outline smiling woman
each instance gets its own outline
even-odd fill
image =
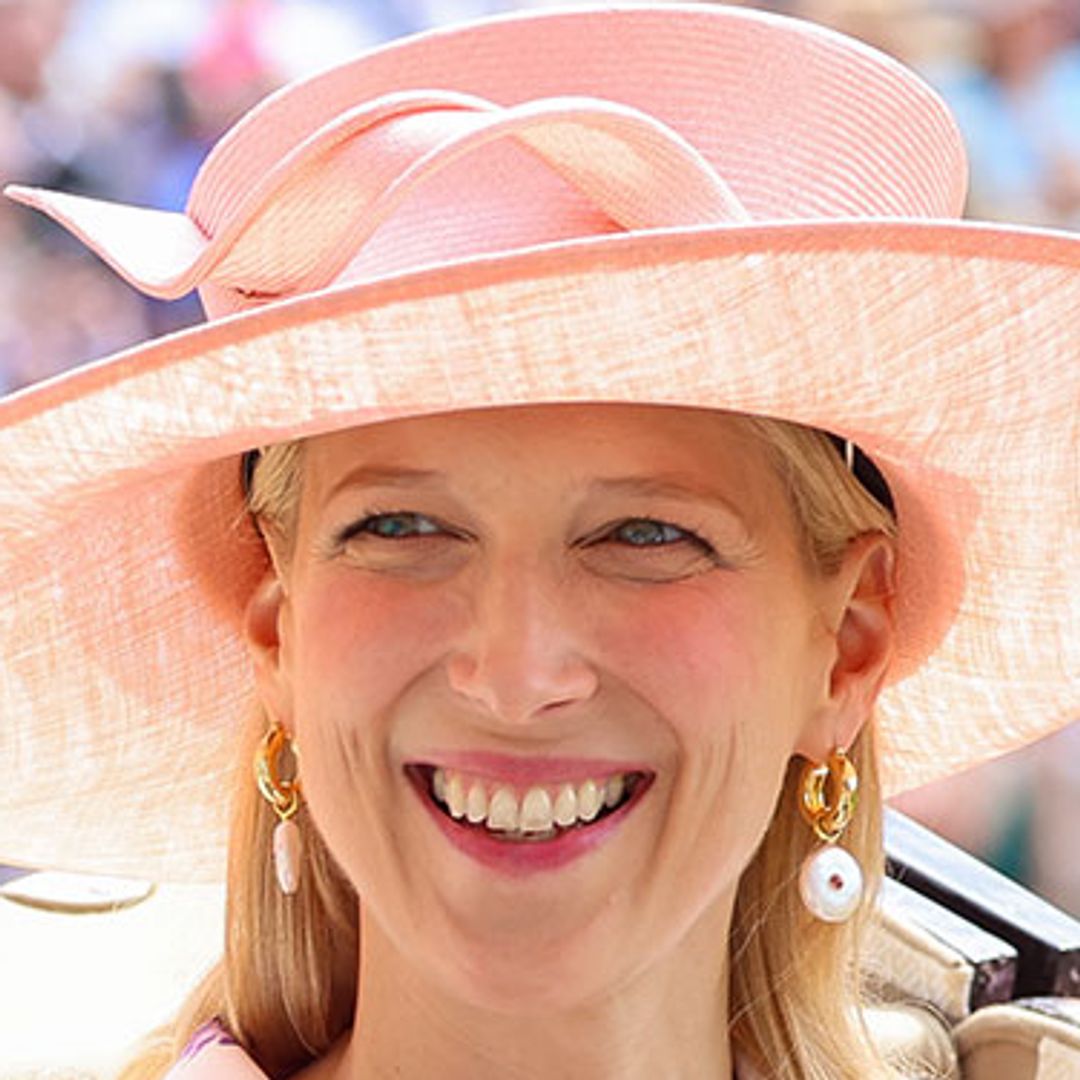
[[[1074,713],[1070,578],[1060,543],[1076,513],[1072,406],[1080,391],[1069,331],[1080,296],[1076,238],[960,223],[964,155],[946,110],[917,79],[881,54],[805,23],[720,6],[661,5],[510,16],[403,41],[281,90],[239,123],[203,164],[185,214],[168,214],[19,188],[12,195],[58,218],[140,288],[163,297],[198,288],[212,321],[0,404],[0,549],[13,597],[6,613],[1,733],[13,797],[0,822],[0,856],[32,863],[189,879],[228,877],[228,929],[221,963],[129,1077],[619,1077],[858,1078],[917,1074],[877,1049],[864,1024],[860,934],[881,876],[881,797],[1047,733]]]
[[[273,999],[333,984],[333,955],[304,956],[300,946],[334,911],[359,913],[353,890],[367,898],[358,987],[343,981],[336,1016],[379,1015],[367,1042],[342,1051],[342,1075],[364,1075],[384,1055],[408,1072],[448,1053],[433,1017],[478,1030],[501,1062],[529,1061],[551,1072],[570,1059],[588,1075],[693,1075],[728,1059],[724,1033],[729,1012],[765,1060],[791,1056],[806,1034],[808,1067],[880,1068],[846,1006],[858,997],[848,960],[854,926],[808,925],[805,909],[777,900],[814,844],[811,831],[785,814],[762,846],[782,785],[795,802],[800,770],[788,768],[793,752],[818,761],[843,743],[872,777],[869,744],[856,738],[889,661],[893,520],[849,473],[824,435],[774,421],[690,409],[597,405],[500,409],[390,422],[268,449],[254,470],[249,501],[275,563],[249,608],[248,635],[271,714],[288,717],[303,754],[310,817],[302,817],[306,848],[326,842],[344,873],[315,876],[314,910],[283,902],[272,928],[236,911],[226,1014],[288,1072],[337,1037],[321,1028],[325,1002],[302,1010],[318,1024],[305,1029],[253,994],[265,937],[296,943]],[[880,863],[872,782],[862,825],[849,838],[866,866]],[[266,896],[269,860],[244,858],[231,885],[234,895]],[[734,915],[740,966],[728,1001],[728,941]],[[480,1047],[465,1040],[448,1075],[466,1074]],[[672,996],[684,1004],[671,1040],[661,1019]],[[407,978],[413,990],[407,1003],[380,1000]],[[222,1007],[219,998],[187,1020],[191,1028]],[[817,514],[804,520],[795,508],[814,502]],[[810,964],[793,963],[797,938]]]

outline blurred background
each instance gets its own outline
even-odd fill
[[[0,0],[0,178],[170,209],[180,209],[200,161],[216,137],[269,89],[393,36],[461,19],[542,4],[516,0]],[[951,104],[969,146],[973,178],[968,216],[1080,228],[1080,0],[767,0],[761,6],[831,24],[891,52],[921,71]],[[200,317],[194,298],[168,305],[139,298],[40,216],[6,204],[0,207],[0,389],[10,390]]]
[[[510,0],[0,0],[0,181],[46,186],[127,202],[180,210],[199,163],[215,138],[269,89],[401,34],[474,16],[544,4]],[[968,216],[1071,229],[1080,229],[1080,0],[787,0],[757,5],[827,23],[888,51],[922,72],[951,105],[968,145],[972,174]],[[12,391],[150,336],[172,331],[201,318],[194,298],[166,305],[137,295],[44,218],[0,199],[0,392]],[[1073,822],[1080,819],[1080,727],[1075,725],[1046,743],[899,799],[901,808],[1070,911],[1080,916],[1080,860]],[[0,939],[6,970],[23,972],[19,979],[0,979],[0,1077],[15,1076],[20,1062],[45,1064],[33,1018],[40,1012],[71,1016],[57,993],[62,983],[75,995],[89,1041],[102,1024],[70,968],[57,967],[58,915],[0,913]],[[143,969],[176,972],[159,1005],[152,992],[143,995],[127,1019],[133,1036],[173,1007],[181,988],[213,958],[204,933],[194,950],[174,936],[167,959],[144,949]],[[138,952],[137,932],[114,913],[118,935],[112,961],[94,962],[96,981],[111,967],[115,981],[137,986],[139,976],[124,968],[120,954]],[[220,899],[162,892],[146,904],[172,905],[205,923],[219,918]],[[96,1003],[115,1015],[118,1000],[100,980]],[[83,1029],[64,1025],[70,1038]]]

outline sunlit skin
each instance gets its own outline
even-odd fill
[[[881,537],[854,541],[838,573],[824,580],[809,569],[783,489],[761,446],[721,413],[652,407],[562,406],[465,413],[392,422],[312,439],[306,446],[296,548],[283,552],[249,608],[247,631],[263,704],[298,740],[307,808],[363,901],[360,998],[354,1031],[308,1072],[313,1076],[728,1077],[732,1072],[727,1030],[727,937],[736,884],[771,816],[786,765],[793,753],[820,760],[833,746],[849,744],[872,706],[890,649],[891,625],[882,598],[892,553]],[[515,878],[493,872],[447,843],[403,768],[457,750],[635,761],[656,775],[650,789],[604,845],[558,870]]]

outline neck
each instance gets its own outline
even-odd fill
[[[402,1080],[438,1075],[441,1080],[471,1080],[477,1076],[511,1076],[525,1080],[558,1077],[570,1080],[636,1080],[658,1076],[679,1080],[730,1080],[732,1068],[728,1035],[728,977],[726,947],[730,906],[701,918],[670,955],[626,979],[605,995],[561,1006],[523,1011],[496,1010],[464,1000],[406,958],[369,918],[364,921],[356,1025],[325,1063],[327,1075],[336,1080],[370,1080],[387,1076]]]

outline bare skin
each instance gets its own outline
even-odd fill
[[[713,1078],[733,1075],[727,1024],[727,940],[736,886],[770,819],[787,762],[794,753],[820,760],[833,746],[849,744],[872,707],[891,648],[891,622],[884,601],[892,548],[879,536],[854,541],[839,571],[825,580],[807,568],[784,492],[761,447],[727,417],[701,411],[621,406],[564,406],[479,412],[394,422],[318,438],[307,445],[295,550],[280,553],[248,612],[247,632],[264,706],[298,739],[308,806],[329,846],[363,898],[359,993],[354,1027],[304,1078],[431,1077]],[[486,866],[449,843],[404,770],[408,764],[476,750],[532,761],[546,757],[633,761],[652,776],[644,796],[600,844],[567,865],[515,877]]]

